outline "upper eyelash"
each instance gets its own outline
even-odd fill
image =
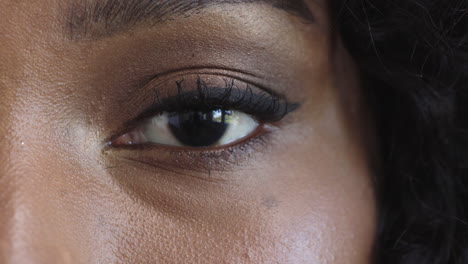
[[[161,99],[155,90],[155,102],[151,109],[142,114],[138,119],[147,118],[163,112],[205,111],[209,111],[218,109],[235,110],[241,111],[251,115],[260,121],[267,122],[279,121],[286,115],[299,107],[299,103],[289,103],[284,96],[270,93],[266,91],[256,92],[247,84],[244,89],[237,86],[234,79],[224,78],[225,87],[213,86],[209,86],[198,76],[196,90],[190,91],[184,91],[183,85],[184,79],[175,82],[178,90],[176,96]]]

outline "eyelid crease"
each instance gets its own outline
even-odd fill
[[[272,89],[267,88],[264,83],[265,80],[263,76],[248,71],[226,67],[209,67],[205,66],[201,67],[188,67],[175,70],[169,70],[161,72],[156,75],[149,75],[145,77],[143,82],[139,83],[139,87],[157,86],[175,78],[186,79],[185,76],[197,76],[197,80],[201,76],[207,76],[232,79],[249,84],[274,95],[279,96],[283,96],[282,94]]]

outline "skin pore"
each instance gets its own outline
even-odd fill
[[[161,12],[138,23],[113,10],[107,18],[96,19],[92,1],[29,0],[25,1],[0,0],[0,263],[360,263],[370,263],[375,230],[375,202],[372,179],[372,130],[354,64],[333,32],[326,1],[305,1],[311,13],[294,11],[294,6],[280,6],[281,1],[226,1],[167,14],[163,18]],[[184,92],[197,91],[200,80],[207,84],[205,89],[226,89],[226,83],[235,83],[233,92],[273,96],[299,106],[277,120],[265,122],[263,128],[233,144],[206,148],[193,148],[144,143],[122,146],[111,142],[143,124],[138,118],[161,100],[180,95],[178,84],[182,82]],[[153,8],[157,10],[167,1],[154,1]]]

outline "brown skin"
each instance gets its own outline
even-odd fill
[[[330,26],[326,3],[308,1],[317,21],[311,24],[283,11],[259,4],[246,4],[214,6],[203,12],[150,27],[140,25],[125,32],[98,39],[73,40],[63,34],[61,22],[63,0],[0,0],[0,263],[346,263],[369,263],[375,234],[375,199],[372,185],[371,154],[372,131],[369,127],[355,67]],[[253,136],[241,143],[219,149],[192,150],[154,146],[138,149],[122,149],[105,146],[106,140],[127,129],[126,125],[154,101],[154,89],[160,89],[162,94],[174,93],[174,82],[181,76],[199,74],[212,78],[228,75],[284,94],[290,101],[302,103],[301,107],[273,125],[268,133]]]

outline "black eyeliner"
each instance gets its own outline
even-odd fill
[[[206,83],[199,77],[196,83],[197,87],[187,92],[184,88],[184,80],[176,81],[177,91],[176,95],[166,98],[160,98],[157,93],[153,105],[146,111],[139,116],[137,120],[147,119],[164,112],[169,112],[210,111],[221,109],[240,111],[250,115],[262,122],[273,122],[281,120],[287,114],[299,108],[300,103],[289,103],[285,97],[281,95],[272,94],[264,90],[254,91],[247,83],[244,88],[238,87],[233,79],[224,79],[224,87],[215,86],[211,86]]]

